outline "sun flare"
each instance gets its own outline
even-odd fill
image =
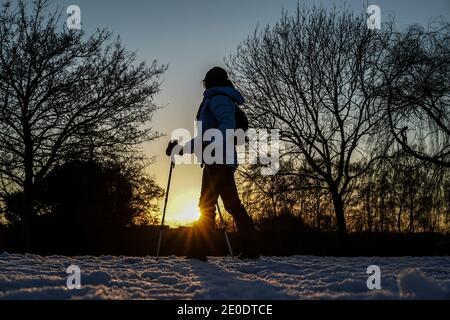
[[[190,221],[194,222],[198,220],[200,216],[200,214],[197,205],[194,206],[196,207],[187,207],[183,209],[185,210],[180,211],[180,215],[183,219],[185,221]]]
[[[182,194],[172,199],[173,203],[168,209],[166,215],[166,220],[168,225],[172,227],[183,226],[188,226],[196,222],[200,218],[200,213],[198,207],[198,194]]]

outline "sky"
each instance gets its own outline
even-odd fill
[[[137,52],[138,59],[150,63],[156,58],[160,64],[168,64],[168,70],[164,75],[160,93],[155,98],[155,102],[164,107],[155,114],[152,125],[154,129],[167,135],[159,140],[145,144],[142,149],[147,156],[155,156],[155,163],[148,168],[149,173],[155,175],[157,182],[166,189],[170,161],[163,153],[173,130],[179,128],[185,128],[193,132],[193,122],[198,106],[201,101],[203,89],[201,83],[205,73],[213,66],[224,66],[224,58],[235,52],[237,47],[256,27],[275,23],[280,17],[283,9],[294,13],[298,0],[129,0],[55,0],[52,5],[61,9],[73,4],[80,6],[82,28],[89,34],[99,28],[106,28],[118,35],[128,50]],[[375,4],[380,7],[382,20],[389,15],[394,15],[397,25],[404,26],[413,23],[428,24],[432,18],[443,17],[447,20],[450,16],[450,0],[401,0],[379,1],[353,0],[349,1],[299,1],[307,5],[322,4],[327,7],[346,3],[355,12],[364,12],[368,4]],[[172,226],[189,223],[198,216],[197,205],[200,191],[201,169],[198,165],[179,165],[174,169],[166,217],[168,223]]]

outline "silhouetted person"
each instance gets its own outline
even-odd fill
[[[255,235],[255,230],[253,221],[240,201],[234,177],[237,164],[236,150],[233,143],[233,161],[226,160],[225,145],[225,130],[230,129],[236,130],[235,107],[244,103],[244,99],[228,78],[226,71],[219,67],[215,67],[208,71],[203,81],[205,90],[203,100],[197,113],[196,120],[202,122],[202,135],[207,129],[215,128],[221,131],[223,139],[223,160],[203,165],[203,171],[201,191],[199,206],[201,215],[194,232],[194,239],[189,256],[202,260],[206,260],[206,255],[204,249],[208,244],[208,236],[215,227],[216,205],[220,195],[226,210],[234,217],[241,242],[242,251],[238,258],[245,259],[254,259],[259,257]],[[183,152],[193,153],[193,139],[184,146]],[[177,142],[169,142],[166,153],[170,157]],[[207,145],[203,143],[203,149]]]

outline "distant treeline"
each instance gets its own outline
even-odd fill
[[[280,221],[274,221],[269,229],[259,230],[257,236],[261,254],[266,255],[284,256],[290,255],[359,256],[409,256],[450,255],[450,237],[435,233],[415,233],[407,234],[374,232],[370,233],[351,233],[348,237],[348,245],[344,248],[339,243],[339,238],[337,232],[316,232],[308,229],[303,226],[292,217],[281,217]],[[29,252],[44,255],[121,255],[138,256],[155,255],[159,233],[159,226],[137,226],[122,228],[94,228],[74,229],[69,226],[65,228],[48,221],[35,222],[37,228],[33,228],[32,238],[32,245],[25,249],[11,229],[4,229],[0,227],[0,252]],[[186,255],[192,230],[188,227],[176,229],[165,229],[161,250],[161,255]],[[220,256],[229,254],[223,230],[216,230],[204,244],[207,254]],[[240,252],[240,244],[236,233],[232,232],[228,234],[235,255]]]
[[[400,150],[389,158],[378,160],[363,174],[355,180],[344,197],[346,221],[349,232],[396,232],[400,233],[433,232],[449,233],[450,227],[450,170],[436,165],[425,163]],[[290,167],[289,163],[282,163],[280,174],[270,177],[259,176],[259,168],[243,168],[240,174],[243,198],[246,206],[259,225],[264,225],[268,219],[286,214],[294,215],[313,230],[327,232],[334,231],[336,226],[333,202],[325,184],[317,182],[298,171],[295,175],[291,173],[284,174]]]

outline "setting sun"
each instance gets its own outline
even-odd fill
[[[192,206],[190,205],[179,211],[178,216],[179,214],[177,221],[184,223],[191,223],[197,221],[200,215],[198,208],[196,204]]]
[[[198,205],[198,194],[193,192],[191,193],[185,193],[180,195],[174,196],[171,200],[172,204],[168,208],[166,218],[166,224],[172,227],[183,226],[187,226],[192,224],[196,222],[200,216]]]

